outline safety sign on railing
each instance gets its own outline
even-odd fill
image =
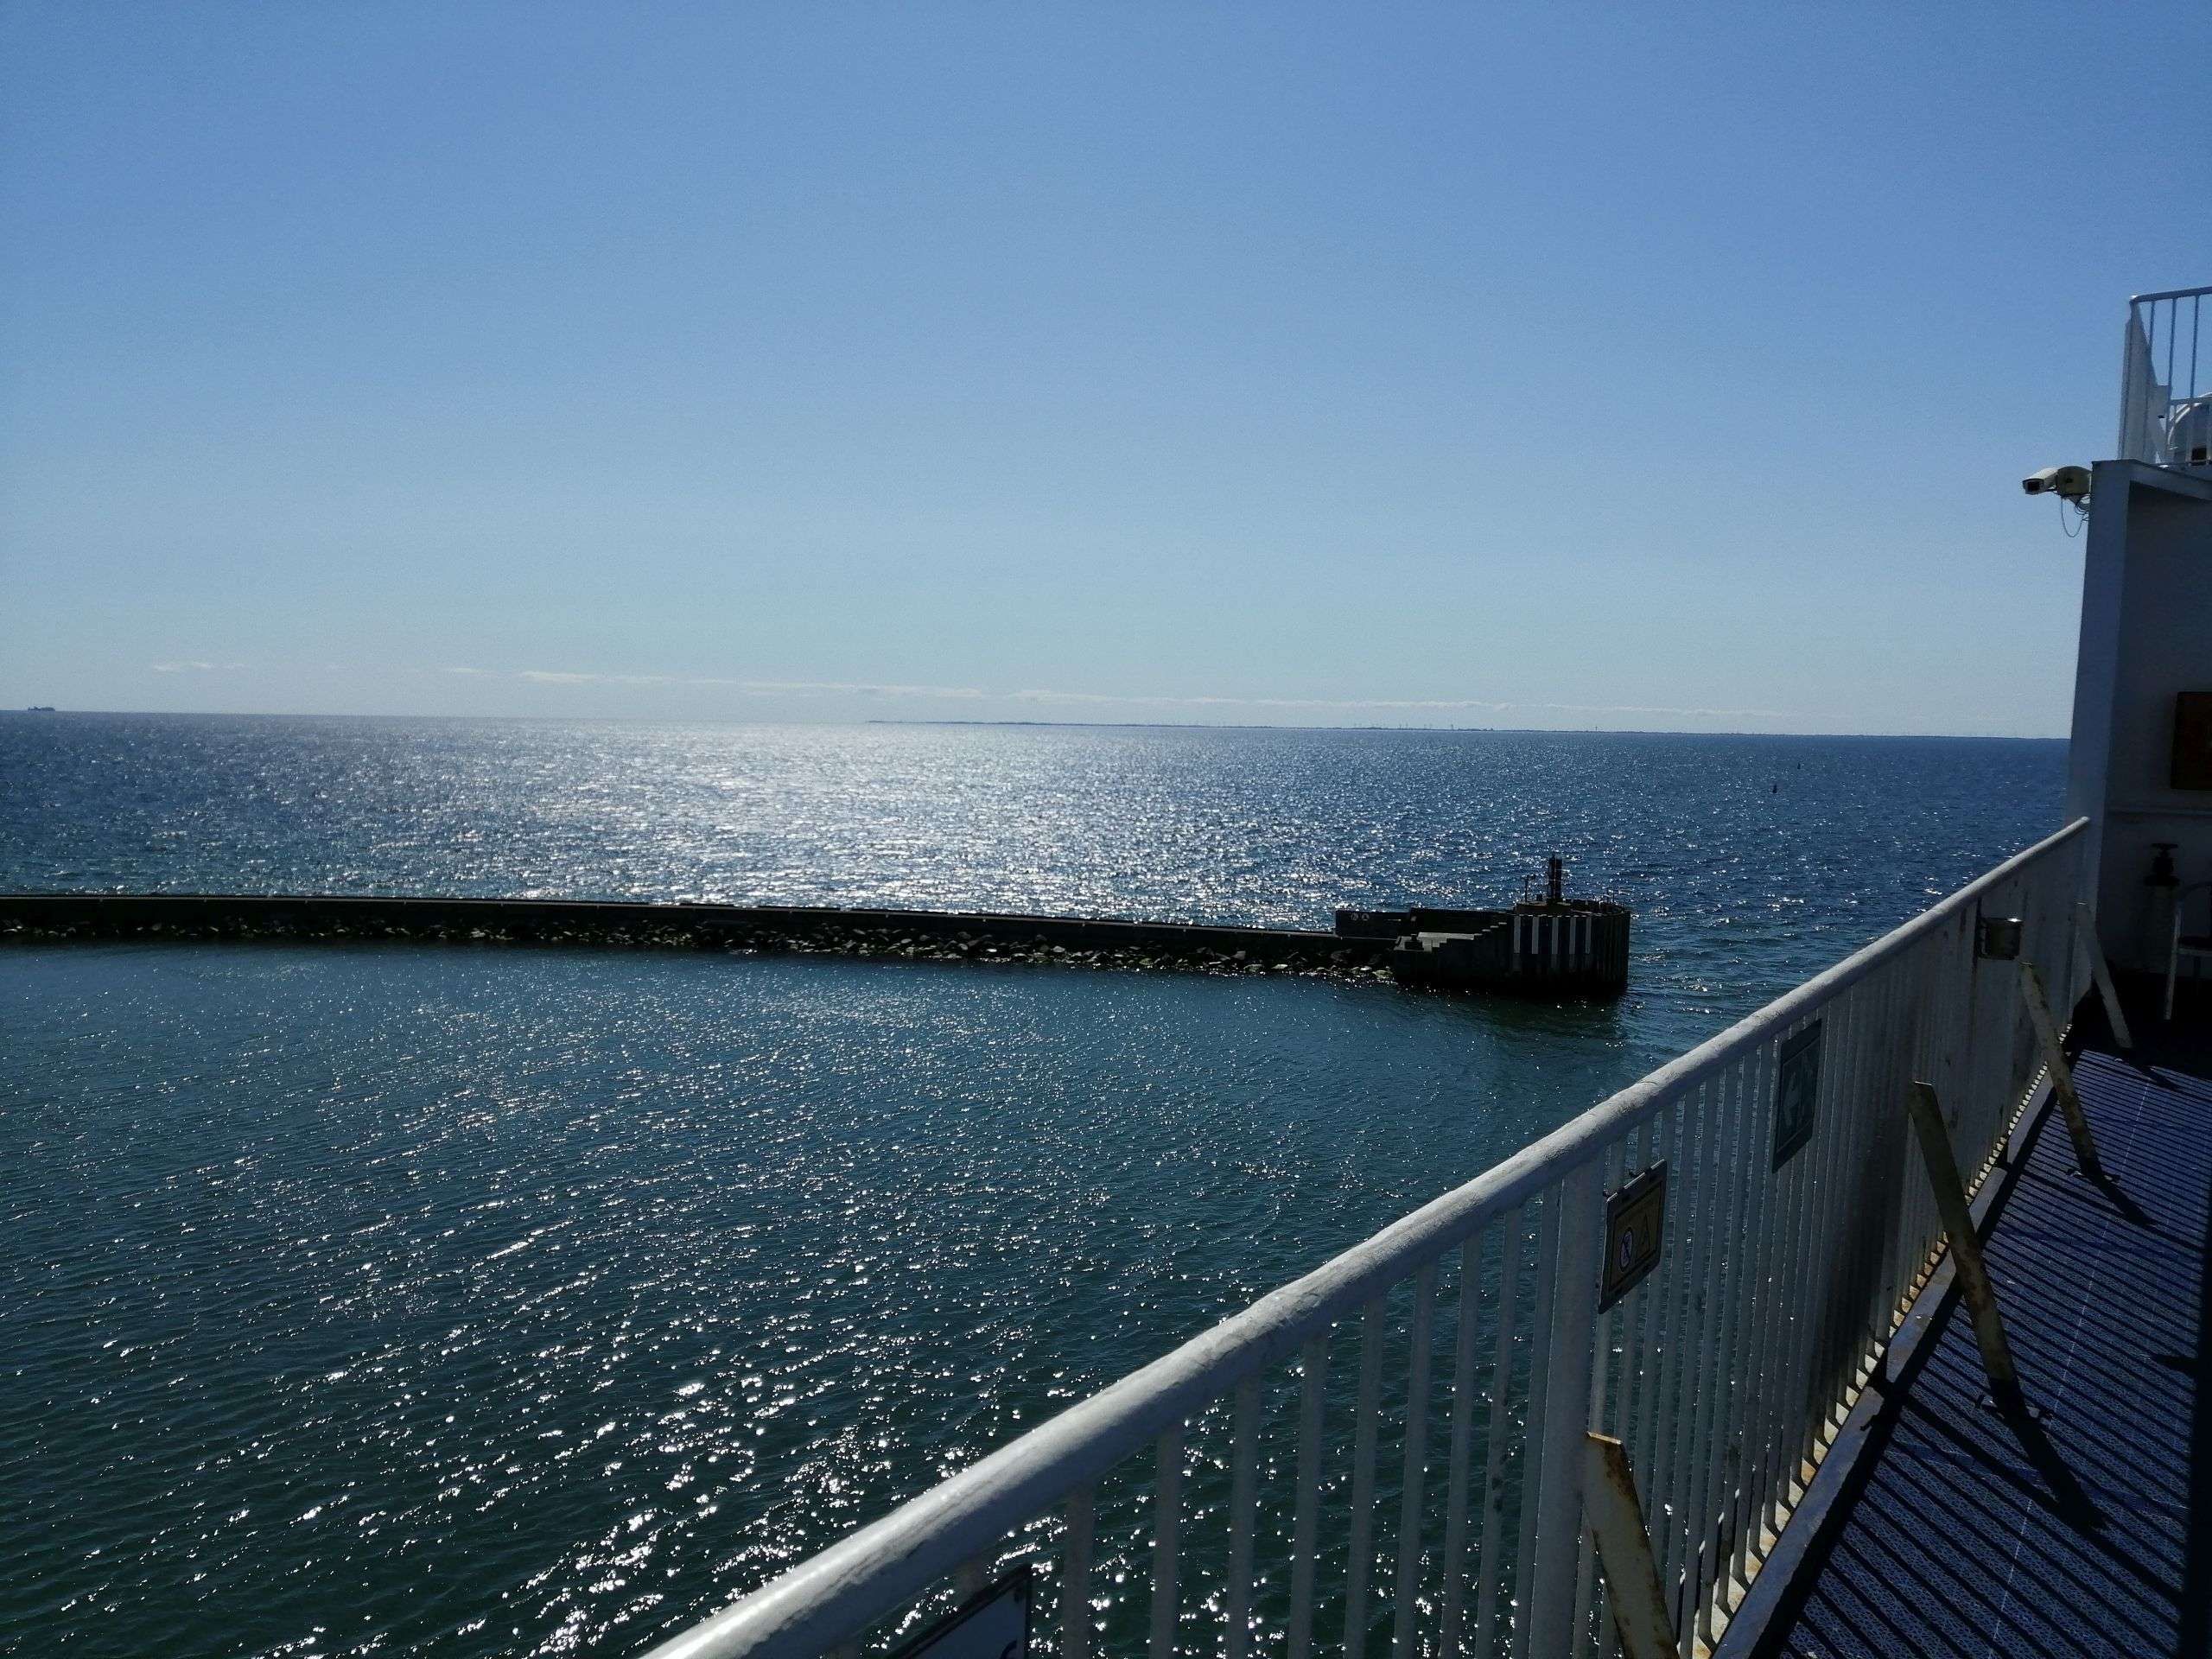
[[[1816,1020],[1784,1041],[1779,1052],[1774,1112],[1774,1144],[1772,1167],[1777,1171],[1811,1139],[1819,1092],[1823,1021]]]
[[[1645,1170],[1607,1197],[1605,1262],[1599,1311],[1607,1309],[1643,1279],[1658,1262],[1663,1245],[1668,1166],[1662,1161]]]

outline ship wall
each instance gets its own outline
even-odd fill
[[[2181,885],[2212,881],[2212,788],[2178,787],[2175,781],[2177,697],[2186,692],[2212,693],[2212,479],[2122,461],[2094,468],[2069,770],[2068,815],[2091,817],[2092,889],[2104,949],[2116,967],[2164,974],[2171,923],[2158,888],[2148,883],[2157,842],[2175,842],[2174,862]],[[2189,896],[2186,931],[2212,931],[2211,893]]]

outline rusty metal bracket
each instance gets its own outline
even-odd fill
[[[1586,1434],[1583,1470],[1584,1518],[1601,1568],[1623,1659],[1675,1659],[1678,1648],[1663,1587],[1637,1496],[1630,1462],[1622,1441],[1592,1431]]]
[[[1907,1103],[1955,1265],[1956,1281],[1967,1304],[1992,1395],[2000,1409],[2018,1409],[2025,1405],[1936,1091],[1929,1084],[1916,1081],[1909,1088]]]
[[[2024,959],[2019,963],[2020,988],[2051,1076],[2053,1091],[2061,1107],[2081,1173],[2094,1181],[2104,1182],[2105,1177],[2039,975],[2032,963]]]
[[[2086,950],[2094,981],[2107,1014],[2114,1038],[2121,1050],[2133,1049],[2132,1035],[2112,979],[2092,914],[2087,902],[2077,900],[2075,906],[2075,930]]]

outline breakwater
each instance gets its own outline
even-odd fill
[[[382,940],[823,954],[918,960],[1026,963],[1075,967],[1236,974],[1291,973],[1376,982],[1390,979],[1390,939],[1345,937],[1332,932],[984,912],[582,900],[302,895],[142,894],[0,894],[0,939]]]

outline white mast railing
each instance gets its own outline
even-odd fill
[[[1684,1654],[1709,1643],[1726,1619],[1935,1261],[1942,1230],[1908,1140],[1905,1090],[1916,1077],[1935,1084],[1971,1183],[1986,1175],[2042,1067],[2011,962],[1977,958],[1980,914],[2023,918],[2024,944],[2063,1018],[2082,993],[2087,964],[2073,931],[2086,823],[2076,821],[1717,1037],[1349,1251],[1033,1430],[655,1649],[655,1659],[846,1659],[882,1649],[1017,1563],[1037,1571],[1037,1652],[1256,1655],[1535,1659],[1609,1651],[1612,1635],[1582,1525],[1578,1475],[1586,1428],[1626,1444]],[[1607,1192],[1662,1162],[1668,1167],[1663,1245],[1656,1268],[1607,1308],[1599,1306]],[[1807,1046],[1821,1057],[1808,1136],[1777,1162],[1778,1071],[1802,1081]]]
[[[2132,298],[2124,344],[2120,431],[2117,457],[2164,466],[2212,466],[2212,317],[2207,316],[2212,286],[2139,296]]]

